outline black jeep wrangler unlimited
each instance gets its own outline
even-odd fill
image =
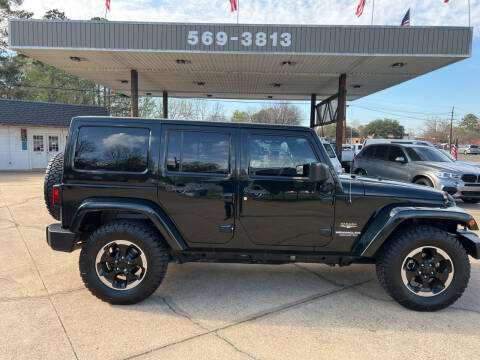
[[[456,206],[451,196],[441,191],[419,186],[336,174],[326,152],[314,131],[304,127],[160,120],[79,117],[72,120],[65,154],[59,154],[48,166],[45,181],[45,200],[52,216],[61,221],[46,228],[47,243],[54,249],[69,252],[81,247],[79,269],[86,287],[99,299],[115,304],[131,304],[143,300],[155,291],[164,277],[169,262],[235,262],[281,264],[295,262],[308,262],[345,265],[356,263],[375,263],[380,283],[393,298],[410,309],[428,311],[441,309],[453,303],[465,291],[470,275],[469,255],[480,259],[480,240],[470,229],[478,229],[473,217]]]

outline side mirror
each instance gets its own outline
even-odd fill
[[[331,176],[329,167],[323,163],[319,162],[309,163],[309,180],[312,182],[319,183],[323,183],[327,181],[330,177]]]
[[[405,157],[401,156],[397,157],[396,157],[394,161],[396,162],[405,163],[406,163],[406,161]]]

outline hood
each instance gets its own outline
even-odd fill
[[[433,162],[425,161],[423,162],[416,162],[416,164],[423,165],[429,168],[431,168],[439,170],[444,170],[456,172],[461,173],[466,173],[464,172],[473,173],[479,175],[480,175],[480,169],[476,169],[470,165],[466,165],[460,162]]]
[[[353,187],[358,190],[358,185],[362,183],[364,190],[364,195],[366,196],[392,198],[433,202],[442,204],[445,202],[443,191],[424,186],[407,183],[375,179],[371,178],[354,176],[350,177],[345,175],[340,177],[344,191],[349,190],[347,184],[351,181],[357,185]]]

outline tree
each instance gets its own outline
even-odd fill
[[[22,10],[13,10],[12,6],[13,7],[21,5],[23,2],[23,0],[0,0],[0,55],[3,55],[6,51],[8,47],[8,19],[13,18],[31,18],[33,15],[33,13]]]
[[[462,119],[458,126],[460,128],[469,131],[477,131],[480,129],[480,125],[479,118],[475,115],[470,113],[466,115],[465,115]]]
[[[401,138],[404,136],[405,130],[403,126],[396,120],[386,119],[379,119],[372,121],[363,127],[363,137],[372,136],[375,138]]]
[[[249,121],[249,117],[247,112],[243,111],[235,110],[231,118],[231,121],[234,122],[247,122]]]
[[[252,119],[254,122],[271,124],[294,125],[299,125],[301,121],[300,116],[301,113],[299,108],[295,105],[284,103],[280,104],[276,104],[270,107],[266,107],[253,115]]]
[[[424,138],[429,139],[435,142],[448,142],[450,131],[450,121],[445,118],[431,118],[425,122],[425,125],[422,134]]]
[[[60,11],[57,9],[52,9],[48,11],[47,11],[43,17],[45,19],[59,19],[66,20],[67,18],[65,13]]]

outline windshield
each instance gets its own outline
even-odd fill
[[[432,147],[422,147],[405,147],[407,153],[412,161],[421,161],[444,162],[453,162],[448,156],[444,154],[439,150]]]
[[[443,149],[438,149],[441,153],[445,155],[453,161],[455,161],[455,158],[447,151]]]
[[[479,147],[476,145],[471,145],[470,148],[474,148],[476,149]]]
[[[336,158],[336,155],[332,147],[331,148],[331,144],[327,143],[323,143],[324,146],[327,153],[330,158]]]

